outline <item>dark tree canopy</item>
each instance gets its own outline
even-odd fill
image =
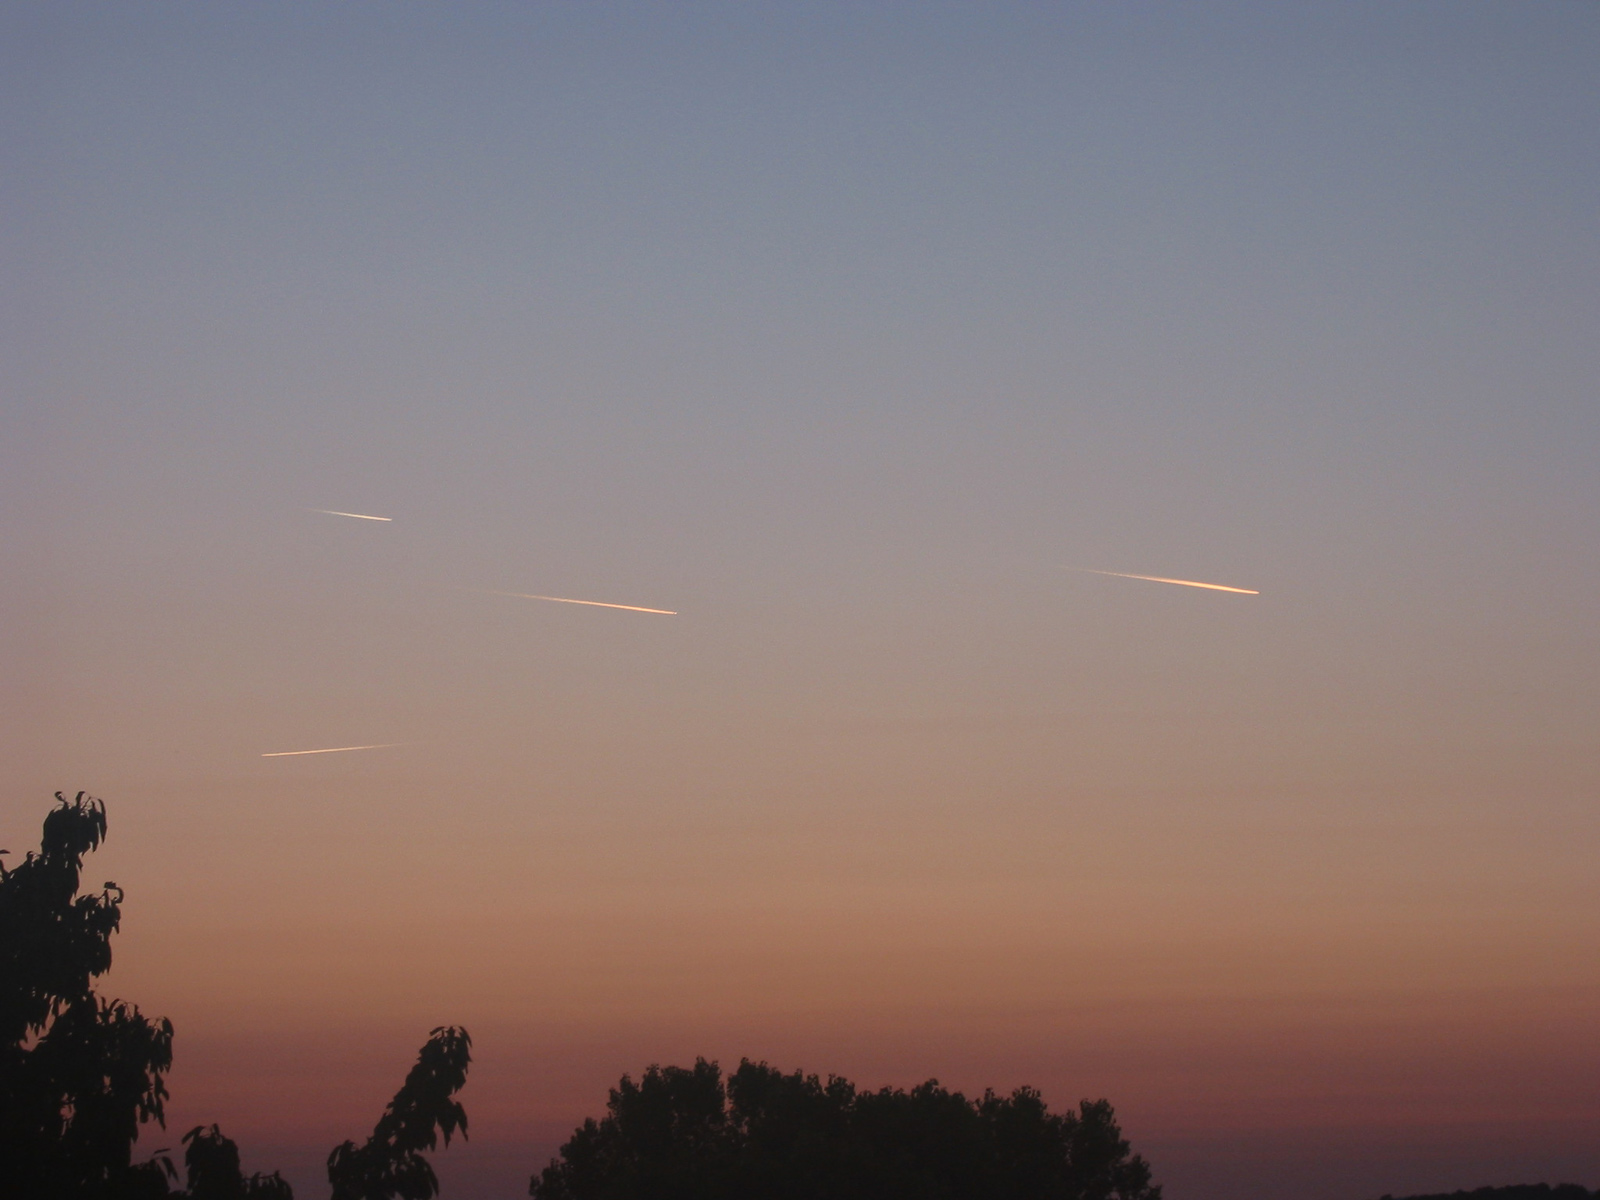
[[[196,1127],[183,1136],[186,1191],[175,1190],[176,1171],[166,1153],[135,1164],[131,1154],[141,1126],[153,1120],[164,1126],[165,1076],[172,1063],[172,1025],[144,1017],[134,1005],[95,996],[92,982],[111,967],[110,939],[119,927],[123,892],[110,882],[95,894],[78,895],[84,856],[103,842],[108,828],[104,804],[81,793],[70,802],[57,792],[58,806],[46,816],[40,848],[11,871],[0,860],[0,1196],[52,1200],[292,1200],[291,1188],[278,1173],[243,1175],[238,1147],[215,1125]],[[364,1147],[348,1142],[334,1150],[328,1166],[336,1200],[432,1200],[437,1181],[422,1152],[466,1129],[466,1113],[454,1096],[465,1082],[471,1040],[463,1029],[437,1028]]]
[[[9,871],[0,862],[0,1177],[8,1194],[71,1197],[137,1195],[164,1188],[164,1171],[156,1165],[131,1163],[132,1148],[142,1123],[164,1121],[165,1075],[172,1062],[172,1027],[167,1020],[146,1018],[134,1005],[95,996],[91,983],[111,967],[110,939],[119,927],[123,893],[109,881],[99,893],[79,895],[83,857],[102,842],[107,828],[104,804],[81,793],[70,802],[57,792],[58,806],[45,818],[40,850]]]
[[[248,1177],[243,1176],[237,1145],[214,1124],[208,1127],[197,1126],[184,1136],[188,1200],[292,1200],[292,1190],[276,1171],[269,1175],[258,1173]]]
[[[452,1097],[464,1084],[470,1059],[470,1038],[463,1028],[443,1027],[434,1029],[401,1088],[378,1121],[372,1135],[362,1147],[349,1140],[332,1150],[328,1162],[328,1177],[333,1187],[332,1200],[430,1200],[439,1192],[435,1173],[421,1151],[434,1149],[441,1133],[447,1147],[454,1132],[467,1136],[467,1118],[463,1106]]]
[[[605,1118],[587,1120],[529,1186],[533,1200],[1101,1200],[1160,1200],[1146,1163],[1129,1149],[1107,1101],[1083,1101],[1075,1112],[1051,1114],[1037,1091],[1025,1088],[1003,1097],[990,1092],[973,1102],[931,1080],[914,1088],[859,1091],[846,1079],[780,1072],[746,1060],[724,1081],[718,1066],[701,1059],[691,1068],[651,1066],[637,1084],[628,1076],[610,1094]]]

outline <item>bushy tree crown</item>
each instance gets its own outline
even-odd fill
[[[585,1122],[529,1186],[533,1200],[916,1200],[1160,1200],[1148,1167],[1123,1138],[1109,1102],[1084,1100],[1075,1111],[1053,1115],[1038,1092],[1024,1087],[1004,1097],[988,1091],[975,1102],[931,1080],[908,1090],[860,1091],[846,1079],[780,1071],[746,1059],[725,1081],[717,1064],[700,1059],[692,1068],[651,1066],[638,1082],[627,1076],[610,1092],[606,1117]]]

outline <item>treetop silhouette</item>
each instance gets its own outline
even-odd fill
[[[276,1171],[269,1175],[257,1173],[247,1178],[243,1176],[237,1145],[224,1135],[215,1123],[208,1127],[197,1126],[184,1135],[188,1200],[292,1200],[292,1190]]]
[[[0,860],[0,1195],[57,1200],[143,1200],[186,1196],[190,1200],[293,1200],[290,1186],[278,1173],[243,1176],[237,1145],[215,1125],[194,1127],[183,1138],[187,1191],[175,1191],[176,1170],[164,1150],[137,1164],[131,1155],[141,1127],[152,1121],[165,1127],[166,1075],[172,1064],[173,1029],[169,1020],[146,1018],[135,1005],[96,996],[92,984],[111,967],[111,937],[119,929],[123,891],[108,881],[99,893],[79,895],[84,856],[98,847],[108,832],[105,805],[81,792],[70,802],[57,792],[58,804],[44,820],[40,849],[11,870]],[[466,1111],[454,1097],[466,1081],[471,1040],[463,1028],[435,1028],[408,1077],[362,1147],[348,1141],[333,1151],[327,1166],[335,1200],[432,1200],[439,1188],[423,1152],[467,1129]]]
[[[534,1200],[965,1200],[1160,1200],[1148,1166],[1122,1136],[1108,1101],[1083,1101],[1074,1112],[1051,1114],[1038,1091],[1023,1087],[1004,1097],[989,1090],[975,1102],[930,1080],[909,1090],[861,1091],[843,1078],[779,1072],[765,1063],[745,1061],[724,1081],[718,1065],[700,1058],[692,1068],[651,1066],[637,1083],[628,1075],[610,1092],[605,1118],[585,1121],[528,1188]]]
[[[452,1097],[464,1085],[470,1059],[470,1037],[463,1028],[443,1027],[434,1029],[399,1092],[395,1095],[364,1146],[348,1140],[333,1150],[327,1162],[333,1200],[430,1200],[439,1192],[435,1172],[421,1151],[434,1149],[441,1134],[447,1147],[455,1131],[467,1138],[467,1117],[463,1106]]]
[[[44,820],[40,849],[10,871],[0,862],[0,1177],[22,1195],[71,1197],[145,1193],[165,1182],[160,1166],[131,1164],[131,1153],[140,1125],[152,1120],[164,1124],[165,1074],[171,1066],[173,1030],[168,1020],[146,1018],[135,1005],[96,997],[91,984],[111,966],[110,938],[119,929],[123,891],[109,881],[98,894],[78,895],[84,856],[100,844],[108,829],[104,804],[80,792],[72,802],[57,792],[58,805]]]

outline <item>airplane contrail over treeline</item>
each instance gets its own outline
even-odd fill
[[[1082,568],[1070,567],[1066,569],[1115,577],[1133,579],[1248,595],[1259,595],[1260,591],[1212,583],[1179,579]]]

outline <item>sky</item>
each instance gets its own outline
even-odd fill
[[[323,1195],[327,1149],[366,1134],[434,1025],[471,1030],[470,1141],[435,1157],[447,1198],[513,1197],[623,1073],[700,1056],[843,1074],[863,1085],[1038,1086],[1055,1108],[1105,1095],[1172,1200],[1348,1200],[1521,1181],[1600,1178],[1600,127],[1600,4],[1443,2],[1391,4],[0,4],[0,751],[0,845],[25,851],[56,789],[105,798],[111,836],[88,870],[127,889],[108,989],[177,1026],[167,1134],[146,1132],[141,1152],[216,1120],[255,1170],[282,1168],[303,1198]],[[1095,572],[1214,582],[1260,594],[1222,593]],[[537,594],[671,611],[672,615],[523,599]]]

